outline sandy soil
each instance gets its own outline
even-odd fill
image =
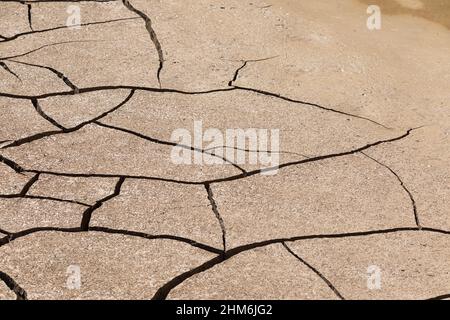
[[[220,1],[133,0],[68,2],[32,0],[0,2],[0,264],[0,299],[445,299],[450,295],[450,186],[450,24],[450,4],[444,0],[347,1],[239,0]],[[186,147],[195,162],[183,165],[173,160],[173,132],[192,132],[198,122],[223,134],[228,129],[266,129],[279,131],[279,149],[269,154],[266,144],[240,149],[228,141]],[[368,4],[381,6],[381,30],[369,30],[366,25]],[[264,154],[280,163],[250,162]],[[66,22],[76,20],[78,11],[81,25],[69,28]],[[246,159],[241,163],[231,156],[241,151]]]

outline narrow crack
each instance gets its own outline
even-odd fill
[[[7,274],[4,272],[0,271],[0,280],[2,280],[10,290],[14,292],[17,300],[27,300],[27,292],[19,285],[18,285],[16,281]]]
[[[25,184],[23,188],[19,194],[19,196],[24,197],[35,183],[37,182],[40,176],[40,173],[37,173]]]
[[[73,82],[66,76],[61,72],[51,67],[47,66],[29,63],[11,59],[5,59],[8,61],[19,64],[35,67],[49,70],[53,73],[59,78],[70,88],[75,92],[73,93],[78,93],[79,90],[77,86],[73,84]]]
[[[127,97],[121,102],[116,106],[105,112],[87,121],[85,121],[75,126],[70,128],[66,128],[54,120],[43,112],[41,108],[38,108],[41,110],[36,109],[41,116],[42,116],[48,121],[60,129],[56,131],[55,130],[38,133],[27,137],[21,138],[10,143],[4,146],[0,147],[0,149],[6,149],[20,146],[24,144],[30,143],[47,137],[59,134],[70,133],[77,131],[81,129],[85,126],[103,118],[114,112],[124,105],[133,97],[136,90],[132,89]],[[31,100],[34,104],[33,100],[37,102],[37,98],[32,97]]]
[[[443,294],[445,295],[440,295],[432,298],[426,299],[429,300],[443,300],[450,299],[450,294]]]
[[[188,271],[176,276],[160,287],[153,296],[152,300],[165,300],[173,289],[192,277],[208,270],[232,257],[244,252],[274,244],[281,244],[284,242],[288,242],[319,239],[328,239],[347,238],[396,233],[399,232],[428,232],[442,234],[450,236],[450,231],[424,227],[420,230],[414,227],[404,227],[400,228],[396,228],[377,230],[331,234],[325,234],[307,235],[288,238],[280,238],[267,240],[248,244],[233,248],[227,251],[225,256],[219,255]]]
[[[27,4],[28,21],[30,29],[33,31],[32,20],[32,7],[31,3],[27,3],[26,6]]]
[[[84,231],[88,231],[89,230],[89,226],[92,215],[93,212],[99,208],[106,202],[116,197],[120,194],[121,188],[125,180],[125,177],[120,177],[115,187],[115,189],[113,193],[99,200],[93,205],[88,208],[83,214],[83,215],[80,228]]]
[[[67,203],[75,204],[86,207],[90,207],[91,205],[86,203],[74,200],[64,199],[53,197],[45,196],[31,195],[11,194],[0,194],[0,199],[15,199],[19,198],[23,199],[42,200],[52,201],[56,202]]]
[[[12,169],[17,173],[21,173],[25,170],[24,169],[12,160],[7,158],[0,154],[0,162],[3,163]]]
[[[244,169],[233,162],[222,156],[219,156],[214,153],[210,152],[206,152],[206,151],[202,149],[180,144],[173,142],[158,139],[147,136],[138,132],[123,128],[111,125],[106,124],[98,121],[94,121],[95,124],[99,126],[119,131],[130,134],[142,139],[158,144],[166,145],[170,146],[179,147],[184,149],[209,155],[220,159],[231,165],[240,171],[244,174],[247,172]]]
[[[215,215],[215,216],[219,223],[222,233],[223,254],[225,255],[227,251],[226,240],[226,229],[223,218],[222,218],[218,209],[217,204],[214,198],[213,192],[210,184],[204,184],[205,188],[207,192],[208,199],[211,205],[212,210]]]
[[[386,129],[393,129],[386,126],[381,123],[366,117],[353,114],[342,111],[327,107],[314,103],[293,99],[277,94],[267,91],[245,87],[238,86],[234,85],[233,87],[240,90],[254,92],[263,95],[278,98],[286,101],[300,104],[312,107],[342,115],[362,120],[368,121],[372,123],[382,127]]]
[[[79,173],[57,172],[44,170],[24,169],[17,165],[11,160],[7,159],[8,163],[13,166],[18,166],[22,172],[47,174],[48,175],[71,177],[107,178],[115,178],[126,177],[127,179],[160,181],[188,185],[200,185],[218,183],[230,181],[234,181],[246,178],[268,171],[282,169],[286,167],[294,166],[312,162],[318,162],[324,160],[341,157],[352,155],[382,144],[396,142],[409,136],[411,132],[420,128],[421,127],[408,129],[407,132],[399,136],[393,138],[382,140],[367,144],[361,147],[347,151],[319,156],[281,164],[277,167],[273,167],[265,169],[258,169],[244,173],[230,176],[202,181],[196,181],[180,180],[158,177],[138,175],[126,175],[94,173]],[[0,156],[0,162],[2,160],[7,158]]]
[[[11,41],[23,36],[35,34],[48,32],[63,29],[71,28],[73,26],[69,26],[63,25],[65,26],[59,26],[51,28],[36,30],[28,31],[20,33],[18,33],[12,36],[8,37],[4,37],[0,36],[0,38],[4,39],[4,40],[0,42],[6,42]],[[80,27],[93,25],[104,24],[123,21],[141,19],[138,17],[130,17],[128,18],[121,18],[104,21],[99,21],[86,23],[82,23],[79,25]]]
[[[46,48],[60,45],[64,44],[79,43],[94,42],[107,41],[105,40],[74,40],[70,41],[65,41],[59,42],[43,45],[39,47],[21,54],[11,55],[13,56],[0,57],[0,60],[9,60],[15,58],[22,57]]]
[[[39,115],[47,121],[56,127],[60,129],[65,132],[68,130],[63,126],[61,125],[55,120],[49,116],[44,112],[39,104],[37,99],[31,99],[33,106]]]
[[[236,89],[254,92],[260,94],[281,99],[287,101],[301,104],[313,107],[343,115],[371,122],[386,129],[392,129],[378,122],[368,118],[362,116],[356,115],[342,111],[337,110],[332,108],[325,107],[321,105],[304,101],[292,99],[284,96],[267,91],[234,85],[234,82],[238,79],[240,71],[246,67],[249,62],[256,62],[263,61],[271,59],[278,57],[279,56],[275,56],[267,58],[252,60],[243,60],[243,64],[235,72],[233,78],[229,81],[228,86]]]
[[[184,243],[211,253],[222,254],[222,250],[196,241],[191,239],[172,235],[167,235],[163,234],[157,235],[146,234],[146,233],[127,230],[115,229],[98,226],[89,227],[89,232],[94,232],[110,234],[117,234],[146,239],[149,240],[170,240]],[[75,233],[87,232],[80,227],[72,228],[50,227],[36,227],[13,233],[5,231],[1,232],[8,235],[0,239],[0,247],[10,243],[15,240],[37,233],[50,232]]]
[[[273,56],[271,57],[259,59],[249,60],[241,60],[242,63],[243,61],[243,65],[238,68],[235,72],[233,77],[231,81],[229,81],[228,86],[233,87],[234,87],[234,82],[238,79],[239,75],[239,72],[246,67],[249,62],[257,62],[269,60],[275,58],[279,56]]]
[[[397,173],[388,166],[382,163],[374,158],[363,152],[361,152],[363,155],[380,165],[389,170],[396,178],[400,183],[400,184],[403,189],[407,194],[411,202],[415,223],[418,228],[419,229],[423,228],[422,227],[419,220],[419,217],[417,209],[416,202],[412,194],[409,190],[405,185],[403,181]]]
[[[238,90],[251,92],[298,104],[304,105],[347,116],[370,122],[378,126],[390,130],[393,129],[369,118],[348,113],[305,101],[292,99],[281,95],[266,91],[244,87],[236,86],[235,85],[227,88],[215,89],[200,91],[188,91],[166,88],[157,88],[133,86],[121,85],[114,86],[99,86],[95,87],[79,88],[78,93],[84,93],[103,90],[110,90],[131,89],[143,91],[166,93],[176,93],[190,95],[197,95],[214,93],[219,92],[225,92]],[[7,93],[0,92],[0,96],[18,99],[27,99],[36,98],[41,99],[55,96],[72,95],[73,91],[64,91],[62,92],[55,92],[32,96]],[[0,58],[0,60],[9,60],[17,56],[9,57]],[[36,51],[43,48],[41,47],[32,51]],[[28,52],[19,56],[21,56],[31,52]]]
[[[283,247],[292,255],[296,258],[303,264],[307,267],[323,280],[326,284],[336,295],[339,299],[344,300],[346,299],[343,296],[329,280],[319,271],[299,256],[294,252],[291,249],[285,242],[282,242]]]
[[[221,254],[222,250],[198,242],[191,239],[186,238],[172,235],[152,235],[141,232],[126,230],[118,229],[114,229],[106,227],[97,226],[88,227],[90,232],[94,231],[107,233],[114,234],[119,234],[142,238],[151,240],[156,239],[166,239],[173,240],[186,243],[194,247],[199,248],[206,251],[217,254]]]
[[[244,61],[243,65],[236,70],[234,75],[232,79],[232,80],[229,81],[228,86],[232,87],[234,82],[236,81],[239,75],[239,73],[242,69],[246,67],[247,63],[247,61]]]
[[[157,78],[159,85],[160,89],[161,87],[161,83],[160,74],[163,68],[164,64],[164,58],[162,48],[160,43],[154,30],[152,26],[152,22],[151,20],[146,14],[132,6],[129,0],[122,0],[123,3],[126,8],[131,11],[138,15],[144,20],[145,24],[145,26],[150,36],[150,38],[154,45],[158,53],[159,62],[159,66],[157,72]]]
[[[196,91],[187,91],[175,89],[165,88],[157,88],[141,86],[121,85],[108,85],[106,86],[98,86],[82,88],[79,88],[79,93],[87,93],[100,91],[115,90],[121,90],[125,89],[132,90],[148,92],[169,93],[174,93],[186,95],[202,95],[220,92],[226,92],[233,91],[239,89],[232,87],[206,90]],[[0,96],[15,99],[19,99],[30,100],[31,98],[42,99],[53,97],[59,97],[69,95],[73,95],[73,91],[60,91],[58,92],[54,92],[46,93],[38,95],[24,95],[0,92]],[[5,58],[0,58],[0,60],[8,60],[12,58],[7,57]]]
[[[0,233],[4,234],[5,235],[10,236],[11,234],[11,233],[5,230],[0,228]]]
[[[16,78],[21,82],[22,82],[21,78],[7,66],[7,64],[2,61],[0,61],[0,65],[1,67],[12,75]]]
[[[257,153],[278,154],[289,154],[299,156],[305,158],[309,158],[312,156],[309,156],[295,152],[286,151],[282,151],[262,150],[258,150],[243,148],[232,146],[226,146],[222,145],[224,146],[216,146],[204,149],[205,152],[210,151],[212,151],[218,149],[231,149],[239,151],[243,151],[249,153]]]

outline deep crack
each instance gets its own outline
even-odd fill
[[[21,82],[22,82],[21,78],[7,66],[7,64],[2,61],[0,61],[0,65],[1,67],[12,75],[16,78]]]
[[[159,66],[157,72],[157,78],[159,85],[160,89],[161,87],[161,83],[160,74],[163,68],[164,64],[164,57],[161,45],[154,30],[152,26],[152,22],[151,20],[146,14],[132,6],[130,2],[127,0],[122,0],[123,3],[126,8],[140,16],[144,21],[145,22],[145,26],[150,36],[150,38],[154,45],[158,53],[159,62]]]
[[[296,258],[303,264],[306,266],[324,281],[329,288],[334,292],[339,299],[344,300],[346,299],[342,296],[342,295],[336,288],[322,273],[307,262],[290,249],[285,242],[282,242],[283,247],[292,255]]]
[[[397,173],[388,166],[382,163],[374,158],[363,152],[361,152],[363,155],[389,170],[396,178],[399,182],[400,182],[401,186],[407,194],[411,202],[415,223],[420,230],[422,228],[419,220],[419,216],[417,210],[416,202],[412,194],[408,188],[406,186],[403,181]]]
[[[7,274],[4,272],[0,271],[0,280],[2,280],[11,291],[13,291],[16,296],[17,301],[18,300],[27,300],[27,292],[12,278]]]
[[[206,183],[205,188],[207,192],[208,199],[211,205],[212,210],[215,216],[219,223],[221,229],[222,235],[223,254],[226,254],[227,249],[226,242],[226,228],[223,220],[218,209],[217,204],[214,198],[213,192],[210,184]]]
[[[80,228],[84,231],[88,231],[89,229],[90,222],[93,212],[99,208],[106,202],[120,195],[121,188],[123,184],[125,181],[125,177],[120,177],[116,185],[113,193],[99,200],[93,205],[88,208],[83,214],[83,215]]]

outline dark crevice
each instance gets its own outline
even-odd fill
[[[116,90],[121,90],[126,89],[140,91],[163,93],[174,93],[186,95],[201,95],[214,93],[221,92],[226,92],[233,91],[238,89],[233,87],[198,91],[187,91],[175,89],[165,88],[156,88],[139,86],[123,85],[113,85],[109,86],[99,86],[83,88],[79,88],[79,94],[99,91]],[[70,95],[73,95],[73,91],[62,91],[58,92],[45,93],[40,95],[22,95],[7,93],[0,92],[0,96],[16,99],[22,99],[29,100],[33,98],[40,99]]]
[[[113,193],[97,201],[94,205],[89,207],[83,214],[83,215],[80,228],[84,231],[88,231],[89,230],[89,226],[92,215],[93,212],[99,208],[106,202],[116,197],[120,194],[121,188],[125,180],[125,177],[120,177],[116,185]]]
[[[26,6],[27,4],[28,21],[30,29],[33,31],[32,22],[32,7],[31,3],[27,3]]]
[[[4,40],[0,42],[6,42],[11,41],[23,36],[35,34],[39,33],[43,33],[57,30],[70,28],[73,26],[67,26],[63,25],[65,26],[59,26],[51,28],[30,31],[19,33],[9,37],[0,37],[4,39]],[[110,23],[122,21],[139,19],[139,17],[131,17],[129,18],[123,18],[115,19],[104,21],[93,22],[87,23],[82,23],[78,26],[86,26]]]
[[[198,242],[187,238],[171,235],[152,235],[141,232],[126,230],[108,228],[108,227],[93,226],[89,227],[89,231],[95,231],[113,234],[119,234],[142,238],[151,240],[156,239],[164,239],[173,240],[186,243],[197,248],[213,253],[218,254],[222,253],[222,250]]]
[[[225,157],[219,156],[213,153],[207,152],[205,150],[193,147],[175,143],[175,142],[166,141],[150,137],[140,133],[127,129],[111,125],[106,124],[98,121],[93,122],[100,126],[111,129],[127,133],[135,136],[142,139],[158,144],[166,145],[171,146],[178,147],[196,152],[203,153],[211,156],[216,157],[223,161],[232,165],[241,172],[245,174],[246,172],[245,170],[236,164],[226,159]]]
[[[419,219],[416,203],[414,198],[412,194],[409,190],[405,185],[403,181],[397,173],[388,166],[375,159],[363,152],[361,152],[363,155],[372,160],[378,164],[389,170],[396,178],[399,182],[400,182],[401,186],[407,194],[411,202],[415,222],[416,226],[420,229],[422,228]]]
[[[328,239],[347,238],[386,234],[401,232],[429,232],[443,234],[450,236],[450,231],[424,227],[420,230],[414,227],[405,227],[401,228],[397,228],[366,231],[345,233],[309,235],[286,238],[280,238],[267,240],[253,243],[233,248],[228,250],[225,255],[219,255],[194,268],[175,277],[159,288],[152,299],[155,300],[165,300],[171,291],[173,289],[191,277],[208,270],[230,258],[243,252],[266,246],[273,244],[280,244],[284,242],[288,242],[319,239]]]
[[[118,234],[141,238],[149,240],[171,240],[188,244],[194,247],[216,254],[222,254],[222,250],[187,238],[171,235],[152,235],[140,232],[110,228],[98,226],[89,227],[89,232],[95,232],[111,234]],[[20,238],[28,236],[36,233],[49,232],[78,233],[84,232],[86,231],[79,227],[73,228],[49,227],[36,227],[13,233],[5,231],[3,233],[8,235],[0,239],[0,247]]]
[[[163,68],[164,62],[164,58],[162,48],[160,43],[154,30],[152,26],[152,22],[151,20],[146,14],[132,6],[130,2],[127,0],[122,0],[123,3],[126,8],[131,11],[138,15],[144,20],[145,24],[145,26],[150,36],[150,38],[154,45],[158,53],[159,62],[159,66],[157,72],[157,78],[159,85],[160,89],[161,87],[161,83],[160,74]]]
[[[76,93],[79,91],[78,87],[71,82],[63,73],[51,67],[36,64],[28,63],[16,60],[8,59],[7,58],[8,61],[19,64],[35,67],[49,70],[53,73],[59,78],[70,88]]]
[[[236,90],[247,91],[268,96],[290,102],[309,106],[331,112],[355,118],[373,123],[386,129],[392,129],[378,122],[368,118],[325,107],[318,104],[292,99],[281,95],[266,91],[244,87],[236,86],[235,85],[227,88],[206,90],[207,91],[187,91],[165,88],[156,88],[132,86],[119,85],[117,86],[103,86],[84,88],[80,88],[77,92],[82,93],[103,90],[126,89],[130,89],[154,92],[169,93],[177,93],[191,95],[207,94],[211,93],[232,91]],[[67,92],[58,92],[48,93],[40,95],[30,96],[5,93],[0,93],[0,96],[19,99],[30,99],[34,97],[40,99],[55,96],[69,95],[74,93],[71,91]],[[2,60],[13,58],[14,57],[7,57],[5,58],[0,58]]]
[[[33,185],[35,183],[38,181],[40,175],[41,174],[37,173],[25,184],[19,195],[20,196],[25,196]]]
[[[236,86],[232,87],[241,90],[254,92],[260,94],[267,96],[278,98],[286,101],[300,104],[317,108],[322,110],[331,112],[362,120],[368,121],[372,123],[382,127],[386,129],[392,129],[376,121],[369,118],[349,113],[331,108],[325,107],[321,105],[304,101],[292,99],[284,96],[267,91],[256,89],[246,87]]]
[[[0,162],[3,163],[12,169],[17,173],[21,173],[25,170],[23,168],[13,161],[12,160],[5,157],[1,155],[0,156]]]
[[[216,147],[212,147],[204,149],[205,152],[214,150],[219,149],[233,149],[239,151],[243,151],[249,153],[258,153],[277,154],[288,154],[300,156],[306,158],[310,158],[310,156],[309,156],[295,152],[285,151],[280,151],[262,150],[258,150],[242,148],[237,147],[233,146],[214,146]]]
[[[165,300],[170,293],[172,289],[173,289],[188,279],[194,276],[210,269],[226,260],[225,256],[222,254],[220,254],[215,257],[196,267],[173,278],[158,289],[154,295],[153,294],[152,300]]]
[[[0,233],[1,233],[8,236],[11,235],[11,232],[9,232],[5,230],[0,228]]]
[[[347,151],[319,156],[309,158],[290,162],[284,163],[277,166],[264,169],[259,169],[252,171],[250,171],[245,174],[233,176],[206,181],[203,183],[216,183],[236,180],[244,178],[265,172],[268,172],[274,170],[278,170],[287,167],[294,166],[302,164],[309,163],[335,158],[352,155],[371,148],[378,145],[394,142],[405,138],[409,136],[411,132],[420,128],[421,127],[416,128],[408,129],[405,134],[392,138],[384,140],[380,140],[372,143],[367,144],[361,147]]]
[[[99,42],[99,40],[74,40],[70,41],[65,41],[59,42],[43,45],[39,47],[21,54],[14,55],[12,56],[0,57],[0,60],[9,60],[15,58],[22,57],[46,48],[59,45],[66,44],[76,43],[95,42]]]
[[[41,200],[56,201],[54,202],[70,203],[80,205],[86,207],[90,207],[91,205],[89,204],[74,200],[64,199],[53,197],[48,196],[30,195],[10,194],[6,194],[8,195],[0,195],[0,199],[13,199],[20,198],[24,199]]]
[[[233,83],[237,80],[239,73],[242,69],[246,67],[247,63],[247,61],[244,61],[243,65],[236,70],[234,75],[232,79],[232,80],[229,81],[228,86],[233,86]]]
[[[227,250],[226,241],[226,229],[223,218],[222,218],[218,209],[217,204],[214,198],[213,192],[210,184],[204,184],[205,188],[207,192],[207,196],[209,201],[211,205],[212,210],[215,216],[219,223],[221,230],[222,234],[223,254],[225,255]]]
[[[60,130],[50,130],[52,131],[47,131],[38,133],[24,138],[21,138],[10,143],[4,146],[0,147],[0,149],[4,149],[16,147],[20,146],[27,143],[30,143],[37,140],[51,136],[64,133],[64,131]]]
[[[249,62],[256,62],[263,61],[275,58],[276,56],[272,57],[253,60],[243,60],[243,64],[236,70],[233,77],[231,81],[229,81],[228,86],[238,89],[242,90],[249,91],[264,95],[281,99],[290,102],[297,103],[313,107],[343,115],[349,116],[355,118],[372,122],[373,123],[386,129],[392,129],[380,123],[368,118],[362,116],[356,115],[326,107],[318,104],[299,100],[292,99],[284,96],[267,91],[234,85],[234,82],[238,79],[240,71],[246,67]]]
[[[267,171],[309,163],[335,158],[352,155],[371,148],[375,146],[400,140],[409,136],[412,131],[419,129],[418,128],[407,129],[407,132],[399,136],[390,139],[380,140],[352,150],[339,153],[335,153],[321,156],[313,157],[296,161],[281,164],[277,167],[273,167],[266,169],[259,169],[236,175],[229,176],[222,178],[213,179],[204,181],[190,181],[148,176],[116,174],[88,173],[78,173],[58,172],[42,170],[24,169],[20,172],[38,173],[57,176],[74,177],[103,178],[113,178],[126,177],[127,179],[146,180],[150,180],[182,184],[193,185],[199,185],[219,183],[247,178],[261,173]]]
[[[0,271],[0,280],[2,280],[11,291],[13,291],[16,296],[17,301],[18,300],[27,300],[27,293],[21,286],[17,284],[17,282],[4,272]]]
[[[31,99],[33,106],[39,115],[54,126],[60,129],[64,132],[68,130],[63,126],[61,125],[55,120],[49,116],[44,112],[39,104],[37,99]]]
[[[90,207],[90,204],[74,200],[64,199],[57,198],[53,197],[45,196],[31,195],[27,195],[23,197],[27,199],[46,200],[53,201],[57,202],[70,203],[79,205],[87,207]]]
[[[66,128],[59,124],[54,120],[44,113],[41,108],[36,109],[46,120],[50,122],[62,130],[56,131],[49,131],[43,132],[36,134],[23,138],[16,140],[0,148],[1,149],[5,149],[20,146],[24,144],[33,142],[40,139],[59,134],[67,133],[71,133],[81,129],[85,126],[103,118],[120,108],[130,100],[134,94],[135,90],[131,90],[128,96],[120,103],[116,106],[109,110],[87,121],[82,122],[74,127]],[[36,101],[37,103],[37,99],[31,98],[31,102]]]
[[[231,81],[229,81],[228,86],[230,86],[232,87],[234,83],[238,78],[239,76],[239,72],[246,67],[246,65],[250,62],[257,62],[269,60],[275,58],[279,56],[273,56],[271,57],[259,59],[249,60],[244,60],[240,61],[243,62],[243,65],[238,68],[235,72],[233,77]]]
[[[441,300],[450,299],[450,294],[446,294],[438,296],[432,298],[426,299],[429,300]]]
[[[285,242],[282,242],[282,244],[287,251],[296,258],[303,264],[307,267],[322,279],[326,284],[336,295],[339,299],[344,300],[346,299],[343,296],[329,280],[319,271],[299,256],[289,248]]]
[[[5,70],[15,77],[16,78],[21,82],[22,82],[21,78],[14,72],[2,61],[0,61],[0,66]]]
[[[187,181],[158,177],[142,176],[136,175],[114,174],[90,173],[78,173],[60,172],[41,170],[26,169],[24,172],[45,174],[55,176],[71,177],[88,178],[115,178],[124,177],[128,179],[142,180],[157,181],[174,183],[188,185],[202,185],[206,182]]]

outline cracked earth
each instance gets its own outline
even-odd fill
[[[450,295],[450,138],[450,36],[448,23],[432,19],[427,9],[408,8],[406,14],[383,13],[383,28],[377,32],[366,29],[367,1],[191,1],[99,0],[95,1],[5,0],[0,2],[0,299],[448,299]],[[225,160],[222,165],[177,165],[170,161],[171,133],[178,128],[191,129],[198,119],[208,128],[274,128],[280,130],[279,172],[264,176],[262,166],[236,163],[214,151],[233,148],[232,144],[200,149],[183,145],[195,154]],[[67,285],[69,266],[79,266],[82,285],[74,289]],[[81,24],[76,28],[66,26],[69,5],[80,8]],[[373,265],[379,270],[380,286],[374,289],[367,285]],[[268,150],[244,149],[247,156]]]

